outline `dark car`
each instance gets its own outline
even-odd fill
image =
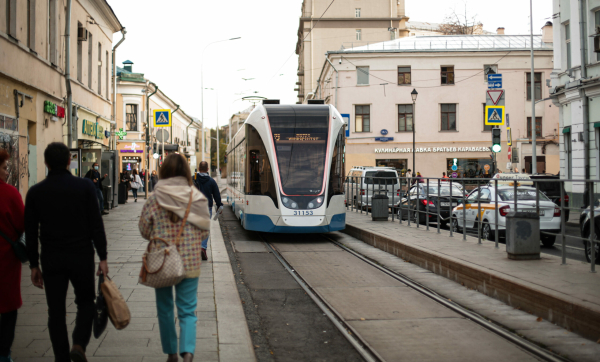
[[[463,201],[463,189],[453,184],[451,189],[449,183],[445,182],[440,186],[436,185],[427,186],[421,183],[417,186],[413,186],[405,197],[401,201],[401,205],[397,213],[399,218],[406,220],[411,217],[413,221],[421,224],[425,224],[427,219],[431,222],[439,222],[443,226],[448,223],[453,208]],[[439,207],[439,215],[438,212],[438,205]],[[417,210],[419,211],[417,216]]]
[[[563,211],[565,216],[565,220],[569,220],[570,209],[566,209],[569,207],[569,197],[564,189],[564,184],[560,180],[560,176],[556,175],[546,174],[537,174],[529,176],[533,180],[549,180],[537,183],[540,191],[544,193],[550,200],[560,207],[561,205],[561,186],[563,189],[563,199],[562,205],[565,209]]]
[[[583,241],[585,251],[584,251],[587,262],[591,262],[591,250],[589,241],[590,231],[590,208],[588,207],[582,211],[580,219],[580,227],[581,237],[589,239]],[[600,207],[597,203],[594,208],[594,212],[595,238],[595,258],[596,264],[600,264],[600,240]]]

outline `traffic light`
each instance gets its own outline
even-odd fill
[[[492,152],[497,153],[501,152],[501,129],[499,128],[492,128]]]

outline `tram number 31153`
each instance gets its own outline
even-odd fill
[[[307,211],[302,210],[298,211],[294,211],[294,215],[297,216],[302,216],[313,215],[313,211]]]

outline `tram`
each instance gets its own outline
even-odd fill
[[[227,199],[240,223],[247,230],[276,233],[321,233],[345,229],[345,200],[343,184],[344,170],[344,122],[339,112],[332,106],[316,100],[304,105],[280,105],[278,100],[266,100],[254,109],[232,139],[227,148]]]

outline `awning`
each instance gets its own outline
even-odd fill
[[[594,128],[600,128],[600,122],[595,122],[594,124]]]
[[[571,128],[569,125],[568,127],[564,127],[562,131],[563,134],[569,133],[571,132]],[[596,128],[596,123],[595,126]]]

